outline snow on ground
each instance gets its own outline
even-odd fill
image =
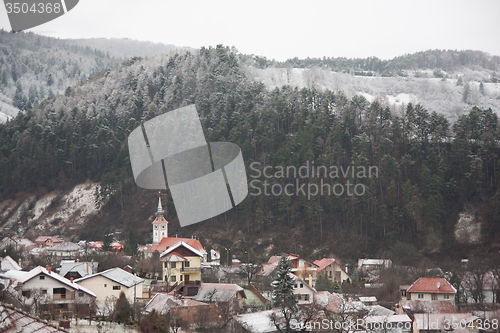
[[[459,219],[455,227],[455,239],[460,243],[468,243],[472,244],[480,242],[481,232],[481,226],[480,221],[477,220],[474,212],[463,212],[459,214]]]
[[[47,194],[41,198],[36,202],[34,207],[32,210],[33,216],[30,220],[36,220],[40,218],[43,214],[45,211],[47,207],[49,207],[52,202],[57,195],[53,192],[52,192],[48,194]]]
[[[32,221],[37,224],[36,229],[44,230],[52,222],[56,220],[62,220],[63,223],[68,222],[72,222],[69,224],[82,224],[89,215],[94,215],[97,211],[95,204],[95,192],[98,184],[94,183],[88,183],[75,186],[72,191],[62,197],[58,206],[53,208],[50,212],[41,215],[41,217]],[[48,201],[52,202],[55,197],[45,196],[39,205],[40,209],[43,209],[49,205]]]
[[[92,321],[90,324],[88,320],[84,320],[80,319],[77,324],[76,319],[71,319],[70,323],[70,327],[68,331],[71,333],[93,333],[97,332],[116,333],[125,333],[140,332],[140,330],[136,327],[117,323]],[[59,321],[51,321],[51,324],[57,327],[59,325]]]
[[[247,76],[253,80],[261,82],[270,90],[288,85],[299,88],[314,88],[321,90],[342,91],[350,98],[356,95],[362,95],[370,102],[377,99],[396,112],[409,102],[422,104],[429,112],[435,111],[445,116],[452,122],[456,121],[459,115],[468,112],[475,105],[481,108],[492,108],[495,112],[500,113],[500,83],[484,83],[485,91],[483,96],[479,90],[479,84],[489,78],[487,71],[471,71],[465,68],[463,73],[454,73],[447,79],[433,78],[433,70],[420,70],[416,72],[408,72],[406,77],[357,76],[348,73],[336,72],[316,67],[306,69],[292,68],[273,68],[259,69],[252,66],[246,66],[245,71]],[[463,101],[464,85],[456,85],[458,75],[465,77],[471,88],[467,102]]]

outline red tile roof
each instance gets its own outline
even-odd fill
[[[199,240],[196,239],[186,238],[165,237],[161,240],[160,244],[153,244],[149,250],[149,252],[153,252],[157,251],[161,253],[181,241],[187,244],[203,254],[203,255],[207,254],[207,253],[201,244]]]
[[[456,290],[448,281],[443,278],[420,278],[412,284],[408,289],[407,292],[414,293],[427,293],[448,294],[455,294]]]
[[[329,266],[331,264],[335,262],[335,260],[334,259],[322,258],[324,259],[314,261],[314,264],[318,265],[317,271],[321,271],[325,268]]]

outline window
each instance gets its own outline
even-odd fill
[[[403,297],[406,297],[406,290],[402,290],[402,292],[401,293]]]
[[[447,295],[444,295],[444,299],[449,299],[449,295],[445,294]]]
[[[185,255],[188,253],[186,251],[182,251],[184,256]]]
[[[303,283],[300,283],[300,288],[303,288]]]
[[[40,275],[39,278],[40,280],[44,280],[45,278],[45,276],[44,275]]]
[[[47,290],[46,289],[42,289],[42,294],[47,294]]]
[[[174,275],[175,276],[171,276],[171,282],[176,282],[176,276]]]
[[[79,292],[79,297],[83,297],[84,295],[84,293],[83,292]]]
[[[437,300],[438,299],[438,295],[436,294],[432,294],[431,299],[433,300]]]
[[[171,268],[176,268],[176,263],[174,262],[171,263]]]
[[[166,268],[168,268],[168,265],[167,267],[168,263],[166,261],[164,264],[165,269]]]
[[[180,275],[180,281],[183,281],[183,275]]]
[[[165,225],[162,225],[162,229],[165,229]]]
[[[187,260],[184,264],[185,267],[190,267],[190,262],[188,261]]]
[[[304,295],[304,300],[307,301],[309,300],[309,295],[307,294]]]
[[[298,286],[297,284],[294,284],[294,285],[295,290]]]
[[[121,290],[121,286],[113,286],[113,290]]]
[[[158,227],[159,226],[155,225],[155,229],[158,229]]]
[[[418,296],[419,300],[421,298],[424,298],[422,293],[419,293]]]
[[[332,271],[329,271],[329,278],[332,278]]]
[[[31,294],[31,290],[23,290],[22,293],[22,295],[29,298]]]
[[[107,284],[104,284],[104,287],[107,287]]]

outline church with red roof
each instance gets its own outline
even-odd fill
[[[158,206],[155,220],[152,222],[153,226],[153,244],[149,249],[149,253],[157,252],[162,253],[167,250],[181,241],[186,244],[193,248],[202,254],[205,262],[207,258],[207,252],[203,247],[198,239],[192,238],[188,238],[168,237],[168,221],[163,217],[164,212],[161,203],[161,199],[159,198]]]

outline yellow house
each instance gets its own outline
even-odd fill
[[[160,259],[163,263],[163,277],[169,284],[179,286],[179,288],[176,288],[179,292],[186,296],[191,296],[195,295],[201,283],[201,263],[203,256],[203,254],[183,241],[180,241],[160,254]]]

